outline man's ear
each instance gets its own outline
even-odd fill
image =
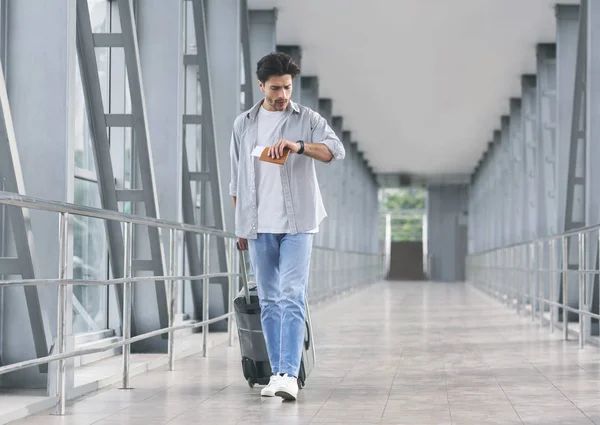
[[[264,94],[265,89],[264,85],[259,79],[258,84],[260,89]]]

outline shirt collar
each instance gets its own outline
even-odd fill
[[[256,103],[248,112],[246,116],[251,119],[255,120],[262,105],[264,101],[264,99],[262,99]],[[286,110],[286,111],[290,111],[293,113],[300,113],[300,109],[298,104],[290,100],[290,101]]]

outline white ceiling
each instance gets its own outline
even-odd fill
[[[320,96],[333,98],[334,114],[343,116],[345,130],[350,130],[375,172],[404,172],[426,176],[454,175],[470,173],[483,153],[494,129],[499,127],[501,115],[508,112],[509,98],[520,96],[520,75],[535,72],[535,47],[538,42],[555,42],[555,0],[249,0],[250,9],[278,8],[277,44],[298,44],[302,49],[301,75],[317,75],[320,83]],[[568,0],[560,3],[579,3],[575,0]]]

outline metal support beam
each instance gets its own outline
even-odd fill
[[[558,206],[558,223],[557,227],[560,232],[570,230],[584,226],[585,222],[585,135],[585,119],[581,120],[585,113],[585,72],[585,24],[581,35],[579,28],[579,5],[560,5],[556,7],[557,25],[557,137]],[[576,267],[577,263],[576,243],[574,249],[575,258],[569,259]]]
[[[131,0],[117,0],[119,21],[122,34],[122,46],[131,103],[131,114],[133,118],[133,147],[139,182],[133,181],[143,193],[142,212],[149,217],[159,218],[154,169],[145,100],[145,94],[142,80],[137,28]],[[118,199],[108,136],[97,63],[93,32],[87,0],[77,0],[77,45],[79,54],[81,75],[86,101],[86,106],[94,150],[99,185],[103,208],[114,210],[118,210]],[[164,282],[156,281],[154,288],[154,295],[149,295],[147,285],[135,285],[135,307],[131,326],[133,335],[167,326],[168,322],[166,294]],[[165,276],[163,244],[160,230],[156,228],[140,229],[138,237],[140,255],[148,254],[152,261],[152,269],[148,271],[158,276]],[[113,276],[124,276],[123,259],[123,236],[118,222],[106,222]],[[166,335],[136,343],[132,349],[138,351],[151,351],[166,352]],[[116,289],[118,303],[122,302],[122,288]],[[147,242],[142,241],[141,235],[147,235]],[[149,303],[154,304],[157,308],[148,308]]]
[[[218,143],[213,102],[213,92],[212,71],[208,32],[207,17],[204,6],[204,0],[192,0],[188,5],[188,22],[193,29],[192,38],[195,42],[195,53],[199,59],[197,77],[201,95],[199,100],[190,94],[197,92],[196,82],[190,82],[190,86],[186,86],[186,108],[200,105],[204,123],[200,132],[191,133],[192,151],[184,143],[183,176],[183,214],[185,222],[224,230],[224,214],[222,193],[223,187],[220,182],[221,170],[220,166],[228,157],[229,140],[233,118],[228,125],[226,142]],[[212,280],[216,284],[211,286],[216,292],[211,299],[211,316],[223,314],[228,304],[228,278]],[[202,246],[196,235],[186,234],[186,241],[190,270],[193,275],[201,275],[203,266],[200,254]],[[227,270],[227,262],[224,238],[211,238],[216,251],[217,261],[212,261],[211,266],[216,270]],[[201,319],[203,312],[203,294],[201,281],[191,283],[195,317]],[[210,175],[209,181],[199,185],[191,185],[190,171],[199,171]],[[233,85],[238,97],[234,107],[239,109],[239,84]],[[212,12],[217,16],[224,13],[216,3]],[[197,215],[195,198],[199,196],[200,202],[200,211]],[[226,324],[220,323],[211,327],[215,329],[226,329]],[[234,27],[239,27],[239,14],[236,13]],[[239,46],[239,31],[235,31],[236,35],[234,42]],[[239,82],[239,66],[234,80]],[[190,165],[195,165],[198,170],[190,170]],[[212,22],[213,28],[219,22]],[[239,65],[239,49],[237,59]],[[224,122],[220,122],[224,130]],[[201,142],[201,150],[197,150]],[[232,208],[227,209],[233,214]],[[231,86],[231,80],[226,83]],[[226,149],[220,145],[227,145]]]
[[[585,164],[586,150],[584,133],[585,129],[585,120],[581,121],[584,113],[585,83],[585,25],[581,27],[583,34],[579,31],[579,6],[575,5],[570,6],[560,5],[556,7],[557,27],[557,61],[557,140],[556,144],[557,158],[556,166],[558,194],[557,231],[562,232],[585,226]],[[568,304],[573,307],[577,307],[579,301],[578,278],[570,273],[567,277]],[[579,263],[578,240],[568,239],[567,269],[578,269]],[[559,297],[563,299],[561,280],[555,283],[559,288]],[[569,314],[569,321],[578,319],[575,315]]]
[[[25,186],[19,156],[18,149],[3,71],[0,66],[0,180],[3,186],[3,190],[25,195]],[[34,240],[31,224],[29,210],[13,207],[6,207],[5,212],[11,226],[16,256],[12,258],[0,258],[0,276],[20,275],[22,279],[36,279],[36,260]],[[10,298],[19,298],[22,304],[24,298],[28,319],[24,328],[29,328],[31,332],[21,333],[22,338],[26,335],[25,340],[31,338],[36,357],[43,357],[47,354],[52,343],[48,317],[41,307],[38,290],[36,286],[0,289],[0,303],[10,291]],[[26,359],[15,357],[5,346],[3,337],[0,341],[0,364],[8,364]],[[8,317],[0,317],[0,334],[12,333],[23,328],[23,322],[9,324]],[[0,311],[4,314],[10,313],[10,306],[0,305]],[[36,371],[40,373],[47,373],[48,365],[40,365]],[[19,312],[18,316],[23,316],[23,312]],[[4,329],[8,326],[15,329]]]
[[[600,6],[597,1],[582,0],[582,8],[586,9],[581,20],[585,29],[586,47],[585,51],[586,57],[585,94],[585,136],[586,150],[585,167],[586,189],[585,193],[586,201],[586,225],[597,225],[600,221],[600,170],[598,166],[600,159],[600,76],[600,55],[598,51],[600,47],[600,35],[597,30],[600,26]],[[600,290],[598,274],[587,281],[585,295],[585,307],[595,313],[599,313],[599,296]],[[598,254],[599,247],[597,240],[590,243],[588,251],[587,268],[599,269]],[[588,336],[591,331],[598,336],[598,320],[593,319],[592,326],[586,327]]]

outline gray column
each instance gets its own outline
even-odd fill
[[[161,217],[167,220],[181,221],[182,178],[181,173],[182,150],[183,72],[183,40],[181,35],[183,30],[182,14],[183,3],[170,4],[161,0],[142,0],[137,9],[137,16],[141,65],[143,74],[149,131],[151,135],[152,149],[155,162],[156,189]],[[168,232],[164,233],[165,246],[168,246]],[[159,26],[162,31],[156,31]]]
[[[524,145],[522,135],[522,124],[521,120],[522,114],[521,103],[521,99],[510,99],[510,112],[509,129],[511,153],[510,158],[510,162],[512,166],[512,171],[510,175],[510,180],[512,187],[512,192],[511,203],[514,208],[512,211],[512,233],[510,243],[516,243],[524,241],[523,211],[524,207],[523,191],[525,182],[524,157]]]
[[[241,110],[250,110],[254,103],[253,88],[255,81],[253,77],[250,49],[250,24],[249,17],[248,0],[240,0],[241,11],[240,12],[240,29],[242,57],[242,85],[241,89],[242,93],[240,102],[241,102]]]
[[[301,62],[302,54],[300,46],[290,45],[277,45],[277,51],[285,53],[289,55],[292,59],[300,68],[302,73]],[[292,100],[297,103],[301,103],[301,86],[300,82],[296,77],[296,81],[294,81],[292,95]]]
[[[182,33],[184,29],[183,20],[183,2],[172,5],[160,0],[138,1],[137,17],[141,66],[144,82],[147,117],[153,155],[157,197],[161,217],[167,220],[182,221],[182,189],[183,125],[182,126],[184,73],[183,56],[184,50]],[[137,287],[135,308],[143,308],[146,304],[146,296],[156,297]],[[168,259],[169,232],[162,232],[163,244],[166,248],[165,253]],[[183,242],[183,234],[179,231],[177,245],[181,246]],[[182,274],[182,257],[179,253],[180,264],[176,274]],[[178,286],[181,295],[183,284],[179,281]],[[159,26],[162,31],[155,31]],[[133,316],[140,316],[136,311]],[[149,285],[143,284],[150,290]]]
[[[6,73],[8,94],[23,171],[24,184],[28,195],[64,202],[74,202],[74,161],[73,148],[75,127],[73,106],[76,67],[75,22],[76,14],[74,0],[59,2],[49,0],[41,0],[34,2],[8,2],[8,33]],[[11,363],[36,357],[32,339],[25,336],[31,332],[23,291],[4,291],[2,310],[3,363]],[[31,210],[33,236],[39,249],[37,278],[56,278],[58,273],[58,214]],[[39,368],[29,368],[3,377],[1,385],[9,387],[23,387],[48,388],[50,395],[55,393],[52,376],[41,373]],[[55,285],[39,289],[41,312],[47,317],[52,335],[44,338],[56,338],[57,292]],[[68,307],[65,317],[67,326],[67,345],[72,349],[72,288],[67,291]],[[67,277],[72,277],[72,237],[67,254],[69,262]],[[72,386],[72,361],[68,361],[68,385]]]
[[[329,228],[327,243],[328,247],[336,249],[340,242],[339,237],[341,229],[339,227],[337,221],[341,212],[340,206],[341,190],[341,183],[338,177],[342,169],[342,162],[333,160],[334,161],[326,166],[330,167],[328,175],[329,174],[331,180],[329,195],[331,199],[330,205],[330,210],[331,224]],[[338,116],[332,117],[331,126],[337,136],[341,139],[343,128],[343,118]]]
[[[502,216],[501,220],[502,228],[502,234],[500,246],[509,245],[513,225],[512,214],[514,206],[512,203],[512,187],[510,179],[506,177],[512,172],[512,162],[510,156],[509,116],[501,116],[501,153],[499,181],[502,188],[503,197],[501,205]]]
[[[552,44],[542,44],[537,46],[537,108],[538,112],[537,129],[538,151],[538,236],[544,236],[556,233],[557,213],[555,158],[556,136],[556,46]]]
[[[523,135],[525,147],[525,154],[526,184],[524,201],[525,239],[530,240],[534,239],[537,234],[537,222],[538,186],[537,182],[538,178],[537,165],[538,160],[537,149],[537,138],[536,131],[537,127],[536,78],[534,75],[527,75],[522,77],[522,117]]]
[[[492,205],[492,218],[493,216],[492,224],[494,228],[493,247],[496,248],[502,246],[503,242],[504,216],[503,204],[504,196],[504,177],[502,167],[502,158],[501,135],[501,131],[494,131],[494,146],[490,163],[493,176],[493,181],[492,186],[493,190],[491,195]]]
[[[327,242],[333,225],[331,217],[331,204],[333,201],[331,194],[333,188],[331,178],[332,174],[329,165],[317,161],[315,165],[325,208],[329,216],[322,222],[319,233],[315,239],[315,244],[318,246],[327,246]],[[332,111],[332,103],[331,99],[318,99],[317,105],[319,114],[326,119],[329,125],[331,125]]]
[[[600,47],[600,35],[597,30],[600,26],[600,6],[598,2],[587,0],[587,16],[586,29],[587,41],[586,52],[587,56],[586,77],[586,101],[585,105],[586,115],[586,128],[585,132],[586,148],[586,217],[586,225],[597,225],[600,221],[600,166],[600,145],[599,141],[600,133],[600,55],[598,51]],[[593,285],[587,285],[586,297],[593,313],[598,314],[599,308],[599,294],[600,290],[598,276],[593,277]],[[588,261],[588,267],[597,270],[599,266],[597,257],[599,248],[597,241],[589,241],[590,245]],[[594,321],[596,328],[593,333],[598,336],[598,321]],[[588,326],[588,331],[592,328]]]
[[[253,95],[255,103],[264,98],[263,94],[258,86],[256,78],[256,66],[258,61],[264,56],[276,50],[276,28],[277,14],[275,9],[267,10],[249,10],[250,32],[250,54],[251,62]]]
[[[575,98],[577,71],[581,73],[580,78],[584,78],[584,62],[576,69],[578,58],[585,62],[585,51],[578,52],[579,24],[579,6],[561,6],[556,7],[557,27],[556,64],[556,112],[557,116],[556,123],[557,137],[555,143],[555,164],[557,195],[556,228],[559,233],[584,226],[585,222],[585,188],[584,163],[586,155],[586,148],[579,119],[584,113],[582,102],[585,90],[583,86]],[[569,305],[573,307],[577,306],[579,296],[577,276],[572,274],[567,277],[569,291],[568,296]],[[577,268],[579,261],[578,243],[574,237],[567,241],[568,251],[568,268]],[[560,278],[555,281],[557,294],[561,291]],[[570,315],[572,320],[576,320],[575,315]],[[574,110],[574,99],[577,103]],[[585,43],[585,39],[579,41]]]
[[[351,231],[351,206],[350,192],[352,185],[350,179],[352,163],[350,153],[349,154],[352,136],[350,131],[343,131],[340,138],[344,146],[346,152],[346,156],[342,164],[342,171],[338,177],[341,183],[340,202],[340,208],[343,213],[336,217],[336,221],[340,234],[340,245],[337,249],[344,251],[349,250],[349,235]]]
[[[222,194],[225,231],[234,232],[234,214],[228,185],[231,170],[229,152],[231,133],[234,120],[241,112],[240,98],[241,88],[241,39],[240,19],[241,9],[239,0],[205,0],[207,17],[207,30],[211,88],[212,88],[213,112],[215,127],[215,138]]]
[[[307,107],[311,108],[313,110],[318,112],[319,108],[319,100],[318,96],[319,92],[319,84],[318,77],[310,76],[301,76],[300,79],[301,92],[302,104]]]
[[[428,225],[428,249],[431,256],[431,274],[430,279],[436,281],[461,281],[465,279],[464,270],[464,265],[466,254],[466,238],[467,234],[465,213],[467,208],[467,185],[437,185],[428,187],[427,219]]]
[[[348,230],[349,234],[348,249],[350,251],[355,251],[357,247],[357,237],[356,233],[357,221],[357,216],[356,209],[358,205],[357,198],[357,189],[355,184],[357,176],[357,169],[356,165],[358,152],[357,143],[353,140],[350,144],[350,148],[346,153],[346,159],[349,163],[349,175],[348,180],[350,184],[350,188],[348,191],[349,202],[348,219],[349,223]]]
[[[579,159],[576,152],[580,142],[576,139],[573,145],[571,138],[576,67],[579,24],[579,5],[558,5],[556,9],[557,29],[556,56],[557,88],[556,152],[557,204],[557,221],[556,228],[558,232],[580,227],[584,224],[585,218],[584,204],[585,200],[584,186],[583,181],[578,185],[573,177],[578,176],[583,177],[583,155]],[[570,164],[570,152],[575,155],[574,164]],[[571,165],[575,168],[570,170]],[[585,152],[585,147],[581,147]]]

